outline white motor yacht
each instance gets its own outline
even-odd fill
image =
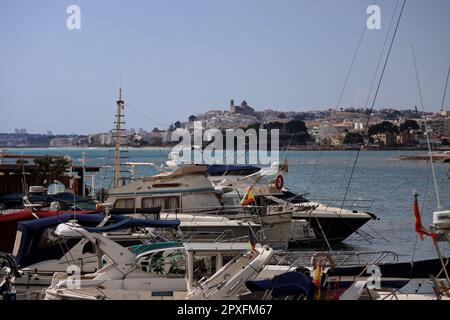
[[[273,251],[270,247],[257,244],[249,249],[248,244],[240,243],[166,243],[136,246],[132,251],[99,234],[91,233],[74,223],[66,223],[58,226],[56,234],[61,237],[83,237],[98,245],[103,253],[104,267],[94,273],[82,275],[69,275],[65,273],[55,273],[50,287],[45,290],[45,299],[50,300],[79,299],[83,300],[116,299],[143,299],[147,300],[174,299],[237,299],[240,292],[245,289],[245,281],[254,279],[269,261],[273,255]]]
[[[287,249],[290,237],[290,226],[293,215],[289,212],[270,211],[254,206],[242,206],[239,202],[235,204],[227,202],[224,193],[228,191],[216,189],[208,179],[205,166],[195,165],[186,165],[169,172],[164,172],[148,177],[143,177],[123,186],[111,189],[108,193],[106,203],[114,208],[127,208],[131,211],[138,208],[161,207],[161,217],[177,218],[181,221],[180,230],[191,235],[191,241],[206,240],[211,241],[218,237],[224,240],[225,234],[228,239],[244,238],[248,233],[248,224],[257,231],[264,242],[276,249]]]

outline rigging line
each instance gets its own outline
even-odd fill
[[[443,97],[441,107],[441,111],[444,111],[444,105],[447,89],[448,81],[450,74],[450,66],[449,66],[447,74],[446,83],[445,82]]]
[[[364,26],[361,36],[351,63],[347,74],[341,91],[336,105],[336,109],[338,109],[342,99],[344,92],[346,88],[353,68],[359,51],[366,32],[367,28],[368,27]],[[372,82],[371,88],[369,92],[369,96],[370,98],[370,93],[372,90],[373,84],[376,77],[376,73],[378,72],[378,68],[381,60],[382,55],[380,55],[380,56],[374,78]],[[391,23],[388,30],[387,35],[390,33],[392,23],[397,7],[396,5],[392,18]],[[344,185],[345,178],[347,175],[347,169],[344,175],[344,179],[342,180],[342,184],[340,190]],[[383,53],[385,47],[386,41],[388,37],[386,36],[382,51]],[[373,3],[374,5],[378,2],[375,0]],[[367,102],[368,100],[367,98],[366,104],[364,110],[367,106]],[[398,6],[398,2],[397,0],[397,4]]]
[[[325,232],[324,232],[322,227],[317,217],[315,217],[316,221],[316,222],[319,226],[321,232],[327,246],[329,250],[331,255],[333,256],[333,251],[331,246],[329,242],[327,237],[326,236]],[[322,247],[323,249],[323,246]]]
[[[443,268],[443,271],[444,273],[448,284],[450,284],[450,277],[447,271],[446,264],[444,263],[440,248],[439,249],[439,244],[438,242],[433,240],[434,245],[438,255],[440,261]],[[442,270],[441,271],[442,273]]]
[[[309,192],[312,186],[313,179],[315,175],[315,172],[320,161],[322,153],[322,150],[320,150],[319,153],[318,158],[316,162],[310,177],[310,179],[308,187],[306,190],[306,193],[310,193]]]
[[[338,109],[341,104],[342,98],[344,94],[344,92],[347,87],[348,82],[354,66],[360,48],[367,30],[367,26],[364,26],[363,31],[360,38],[359,39],[358,45],[356,47],[355,53],[353,56],[353,58],[344,81],[338,100],[336,104],[336,109]],[[317,166],[316,164],[311,175],[312,176],[313,176],[316,170]],[[321,155],[321,154],[323,150],[320,150],[318,158],[320,161]],[[307,190],[311,187],[311,184],[310,184]],[[377,1],[375,0],[374,5]],[[384,52],[384,48],[383,46],[383,50]]]
[[[143,112],[139,110],[138,109],[133,107],[128,104],[127,103],[127,107],[131,109],[137,113],[141,115],[150,120],[156,124],[162,126],[168,126],[169,124],[162,123],[156,120],[155,120]]]
[[[395,14],[397,11],[399,3],[399,1],[397,0],[396,3],[391,19],[388,29],[382,48],[381,53],[378,59],[377,65],[372,79],[368,95],[367,96],[364,109],[366,109],[369,103],[370,98],[373,90],[379,69],[381,65],[383,54],[385,50],[389,37],[388,36],[390,33],[394,22]]]
[[[373,88],[374,87],[378,72],[382,62],[383,54],[385,51],[391,31],[395,18],[397,10],[398,10],[399,0],[397,0],[392,15],[386,35],[383,44],[380,54],[378,58],[377,65],[374,73],[372,78],[370,87],[364,106],[364,110],[366,110],[369,103],[370,98],[372,94]],[[347,169],[344,176],[340,190],[345,186],[345,179],[347,176],[348,169]],[[366,126],[367,127],[368,125],[368,121]],[[349,179],[351,180],[351,176]]]
[[[438,274],[436,274],[435,278],[439,278],[444,271],[445,269],[446,271],[446,266],[448,265],[449,261],[449,259],[447,258],[445,258],[446,262],[445,263],[445,267],[441,268],[441,269]]]
[[[395,14],[397,12],[398,6],[400,2],[397,0],[394,9],[388,29],[386,33],[386,38],[385,36],[383,46],[380,53],[380,54],[378,58],[377,66],[375,69],[370,86],[369,92],[367,95],[366,101],[364,105],[364,109],[367,109],[371,95],[372,95],[373,88],[375,84],[375,81],[377,78],[378,71],[380,68],[383,57],[384,52],[386,49],[386,47],[393,24],[394,24]],[[363,130],[367,130],[369,125],[370,117],[371,112],[372,114],[373,107],[371,108],[366,124],[366,128]],[[349,185],[351,181],[353,176],[353,172],[349,178]],[[344,198],[343,202],[344,202],[347,195],[347,191],[344,196]],[[344,177],[348,176],[347,175],[347,170],[346,172]],[[357,154],[357,157],[359,157],[359,154]],[[356,164],[356,160],[354,164],[355,166]]]
[[[336,104],[336,109],[338,109],[341,103],[343,95],[347,86],[349,79],[351,74],[358,54],[365,35],[367,28],[365,25],[361,34],[360,38],[358,43],[353,57],[347,73],[345,78],[344,83],[339,95],[338,100]],[[317,166],[315,166],[312,173],[312,176],[314,176],[316,169]],[[318,158],[320,159],[321,157],[322,150],[320,150]],[[372,3],[374,4],[377,2],[376,0]],[[310,185],[307,189],[309,190]]]
[[[411,262],[410,260],[411,267],[410,278],[412,278],[412,271],[414,264],[415,252],[416,254],[418,239],[419,237],[417,233],[416,234],[414,243],[413,252],[411,258]]]
[[[370,224],[366,224],[366,226],[374,232],[384,240],[385,242],[389,243],[391,242],[380,233],[377,230],[370,226]]]
[[[404,10],[407,0],[403,0],[403,2],[394,31],[388,50],[383,66],[381,73],[372,102],[369,114],[368,115],[365,130],[368,135],[368,126],[370,122],[371,115],[373,111],[374,107],[381,85],[389,59],[392,49],[393,45],[398,29]],[[354,172],[361,151],[361,147],[357,152],[353,166],[351,172],[348,185],[347,186],[343,201],[342,200],[341,209],[342,209],[349,190],[350,184],[352,180]]]
[[[339,187],[338,192],[337,194],[340,195],[345,189],[348,182],[346,184],[347,178],[347,177],[349,178],[350,177],[351,167],[352,167],[351,165],[352,163],[351,158],[353,158],[353,156],[352,152],[349,152],[348,160],[347,158],[348,164],[346,167],[343,177],[343,178]],[[336,203],[340,200],[338,199],[337,198]],[[347,162],[345,163],[347,164]]]
[[[422,201],[421,212],[424,212],[425,207],[426,203],[426,202],[429,198],[430,197],[429,194],[430,193],[428,189],[429,188],[429,184],[431,176],[431,170],[430,170],[427,176],[427,181],[426,186],[424,192],[424,196]]]
[[[427,140],[428,151],[430,159],[431,171],[432,172],[435,191],[435,193],[437,204],[438,209],[441,209],[441,205],[439,191],[436,176],[433,160],[432,150],[429,135],[428,125],[426,117],[424,118],[425,128],[425,133]],[[425,112],[422,93],[419,76],[418,69],[416,61],[415,53],[413,44],[412,46],[411,44],[411,48],[414,65],[415,70],[418,89],[422,110],[425,115]]]
[[[289,151],[294,135],[298,134],[297,133],[297,131],[294,131],[291,136],[290,139],[287,149],[286,147],[284,151],[285,161],[287,158],[287,152]]]
[[[367,28],[368,27],[364,26],[363,31],[361,35],[355,52],[353,57],[349,68],[345,78],[344,83],[339,95],[338,100],[336,104],[336,109],[338,109],[342,99],[343,95],[348,83],[351,74],[357,57],[359,51],[366,32]],[[376,1],[374,1],[375,5]]]

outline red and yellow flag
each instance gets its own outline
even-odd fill
[[[247,190],[245,194],[240,203],[242,204],[240,205],[249,205],[251,203],[255,202],[254,194],[253,190],[253,186],[250,186]]]
[[[320,260],[318,260],[317,265],[317,266],[314,272],[313,283],[315,286],[316,290],[314,294],[315,301],[316,300],[320,300],[321,296],[321,281],[322,269]]]

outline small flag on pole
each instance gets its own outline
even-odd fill
[[[418,195],[415,191],[414,194],[414,199],[413,210],[415,222],[415,230],[422,241],[424,240],[424,235],[426,235],[430,236],[434,238],[434,235],[426,230],[422,223],[421,218],[418,202]]]
[[[320,259],[319,259],[317,263],[317,266],[314,272],[313,283],[316,289],[315,294],[314,292],[314,297],[316,300],[320,300],[321,296],[321,281],[322,269]]]
[[[251,203],[255,202],[254,194],[253,190],[253,186],[250,186],[247,190],[245,194],[240,203],[242,204],[240,205],[249,205]]]

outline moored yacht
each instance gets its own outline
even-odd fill
[[[270,203],[290,208],[293,212],[293,221],[307,221],[317,237],[310,242],[322,242],[327,241],[331,243],[338,243],[343,241],[351,235],[359,232],[358,230],[365,224],[371,220],[375,220],[378,218],[372,213],[360,210],[337,207],[332,206],[317,202],[311,201],[284,188],[281,194],[276,196],[268,197]],[[299,244],[294,241],[292,245]]]
[[[292,212],[292,220],[290,245],[297,246],[307,242],[341,242],[354,233],[368,221],[378,219],[375,215],[366,211],[336,207],[317,202],[311,201],[306,198],[291,191],[284,186],[284,176],[287,172],[287,162],[282,163],[274,163],[270,168],[260,168],[255,166],[219,165],[208,166],[209,178],[216,188],[223,188],[227,186],[234,186],[242,192],[251,185],[256,186],[261,196],[259,202],[272,210],[281,210]],[[239,194],[236,194],[234,202],[238,201]],[[261,181],[267,181],[265,185],[261,185]]]
[[[131,211],[137,208],[161,207],[161,218],[176,218],[181,221],[180,230],[190,234],[192,242],[204,238],[210,241],[219,237],[223,242],[224,238],[233,239],[245,237],[248,233],[249,224],[265,242],[275,248],[287,248],[290,235],[290,224],[293,216],[288,212],[276,212],[260,210],[255,206],[244,206],[239,203],[233,204],[228,203],[223,193],[227,191],[214,188],[207,176],[206,166],[197,165],[185,165],[168,172],[164,172],[148,177],[143,177],[120,187],[114,188],[109,191],[106,203],[114,208],[127,208]]]
[[[60,223],[75,221],[81,226],[91,232],[97,232],[125,247],[155,242],[160,242],[164,240],[160,235],[160,230],[178,228],[179,220],[138,219],[124,215],[109,215],[102,213],[88,215],[67,214],[21,222],[19,223],[13,255],[20,270],[20,277],[16,278],[15,285],[18,290],[28,292],[34,292],[50,285],[52,277],[55,272],[67,272],[69,268],[76,268],[80,274],[91,273],[101,268],[102,261],[97,244],[94,244],[83,238],[61,238],[56,236],[55,230]]]
[[[61,237],[75,238],[82,237],[93,243],[98,243],[100,249],[105,256],[106,263],[103,268],[94,273],[84,275],[78,278],[61,273],[55,273],[50,287],[45,290],[45,299],[52,300],[77,299],[87,300],[112,299],[143,299],[147,300],[174,299],[237,299],[239,294],[245,287],[245,281],[254,279],[271,258],[273,253],[270,247],[257,244],[248,249],[248,244],[240,243],[170,243],[143,245],[135,246],[132,251],[121,246],[110,239],[96,233],[91,233],[75,224],[60,224],[55,233]]]

